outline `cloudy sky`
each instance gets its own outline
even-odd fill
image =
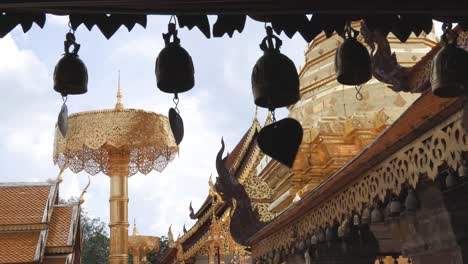
[[[222,135],[231,150],[252,122],[255,109],[251,92],[250,78],[252,68],[261,53],[258,46],[265,34],[263,24],[248,20],[243,33],[232,38],[206,39],[199,30],[178,29],[181,43],[190,53],[194,61],[196,84],[194,89],[180,96],[180,110],[185,123],[185,137],[180,148],[180,154],[162,173],[154,172],[146,176],[138,174],[129,179],[129,223],[136,219],[140,232],[149,235],[165,235],[171,223],[176,236],[185,222],[189,228],[194,222],[188,218],[190,200],[197,210],[208,193],[208,178],[215,170],[214,162]],[[53,89],[52,72],[63,51],[64,37],[68,30],[66,17],[48,16],[45,28],[41,30],[35,25],[26,35],[18,27],[0,41],[0,81],[2,85],[0,107],[0,182],[41,181],[56,177],[58,172],[52,160],[54,125],[63,100]],[[69,96],[67,105],[70,113],[91,110],[111,108],[115,105],[118,69],[120,70],[124,105],[129,108],[138,108],[164,113],[172,106],[172,96],[161,92],[157,89],[154,73],[154,60],[163,46],[161,34],[167,30],[168,16],[156,16],[149,18],[146,30],[137,25],[130,33],[123,27],[108,41],[96,27],[90,32],[82,25],[76,32],[77,42],[81,44],[79,55],[86,64],[89,72],[88,94],[78,96]],[[109,193],[109,181],[107,176],[100,174],[93,177],[84,206],[93,217],[100,217],[105,223],[109,221],[108,197]],[[60,189],[62,199],[78,195],[87,182],[85,173],[76,175],[66,170]],[[298,35],[290,40],[282,34],[283,44],[282,51],[290,57],[298,66],[302,64],[307,43]],[[265,120],[266,110],[260,110],[259,117],[261,123]],[[216,18],[210,18],[212,24]]]

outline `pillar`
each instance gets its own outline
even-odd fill
[[[110,225],[110,247],[109,264],[128,264],[128,199],[128,174],[129,170],[128,166],[129,162],[129,153],[127,149],[122,148],[118,149],[114,148],[109,148],[109,158],[110,192]]]

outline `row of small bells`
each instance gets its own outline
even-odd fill
[[[289,58],[279,51],[283,41],[273,34],[272,26],[266,26],[266,36],[259,46],[264,53],[257,61],[252,72],[252,90],[255,104],[260,107],[267,108],[272,114],[272,123],[262,128],[258,134],[257,140],[259,148],[266,154],[291,168],[292,167],[303,136],[303,129],[299,122],[291,118],[287,118],[277,121],[274,112],[276,108],[286,107],[297,102],[300,98],[298,73],[294,64]],[[177,35],[176,24],[170,21],[176,17],[171,17],[168,26],[168,32],[163,34],[165,46],[156,59],[155,72],[158,87],[161,91],[174,94],[175,107],[169,109],[169,120],[177,145],[182,141],[184,134],[184,126],[178,107],[179,98],[178,94],[188,91],[193,88],[195,83],[193,62],[191,56],[180,44],[180,40]],[[468,91],[468,84],[466,71],[468,64],[468,56],[466,51],[456,46],[457,35],[452,29],[451,24],[444,24],[442,40],[443,47],[434,58],[432,68],[431,84],[434,95],[441,97],[456,97],[465,95]],[[56,66],[54,74],[54,89],[62,95],[64,103],[60,112],[58,120],[58,128],[65,137],[67,128],[67,108],[65,103],[68,95],[83,94],[87,92],[88,75],[86,67],[79,57],[78,53],[80,46],[76,41],[74,33],[71,28],[64,43],[65,53]],[[351,27],[351,23],[347,21],[342,37],[344,41],[337,49],[335,59],[336,78],[339,83],[346,85],[360,86],[370,80],[372,76],[372,70],[371,57],[366,47],[357,40],[358,32]]]

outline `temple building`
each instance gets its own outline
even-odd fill
[[[81,263],[81,255],[80,203],[61,203],[59,197],[59,188],[60,180],[52,180],[47,182],[29,183],[0,183],[0,263],[14,263],[77,264]]]
[[[257,119],[232,152],[222,159],[224,144],[217,157],[218,180],[210,185],[210,195],[196,213],[191,208],[191,218],[198,220],[192,228],[175,241],[170,232],[171,249],[163,259],[163,263],[239,263],[228,246],[221,252],[210,246],[210,234],[220,226],[224,229],[222,245],[233,245],[244,250],[244,261],[262,263],[438,263],[449,260],[453,263],[464,263],[468,257],[462,242],[465,237],[463,224],[466,208],[463,204],[464,177],[468,172],[465,153],[468,149],[467,140],[461,124],[461,111],[465,98],[443,99],[431,95],[429,81],[432,58],[440,48],[433,33],[410,37],[404,44],[391,34],[386,38],[369,30],[362,24],[360,40],[372,49],[374,78],[361,87],[344,86],[336,82],[334,64],[335,51],[342,41],[342,37],[320,35],[306,48],[304,65],[299,72],[301,87],[301,100],[290,108],[290,116],[301,122],[304,129],[304,137],[292,169],[287,167],[265,155],[258,149],[252,129],[261,129]],[[466,33],[460,32],[459,45],[466,48]]]
[[[320,74],[321,67],[310,75],[301,71],[303,92],[302,100],[291,108],[291,115],[301,120],[307,132],[292,170],[281,169],[282,165],[270,160],[260,163],[259,174],[273,190],[273,201],[269,209],[278,213],[274,219],[266,222],[254,217],[248,197],[236,194],[240,192],[236,179],[224,168],[218,168],[220,182],[219,189],[224,200],[234,199],[236,206],[231,214],[231,235],[234,240],[250,248],[253,263],[375,263],[466,263],[468,259],[466,223],[467,219],[466,195],[467,191],[466,175],[468,175],[466,121],[463,108],[466,103],[464,97],[442,98],[432,95],[430,82],[432,60],[442,46],[426,37],[409,39],[408,48],[392,47],[392,39],[364,28],[360,28],[365,42],[371,46],[377,44],[378,48],[373,57],[373,73],[382,83],[370,82],[368,87],[359,88],[363,99],[352,102],[347,101],[352,95],[339,96],[342,89],[324,86],[319,88],[304,89],[304,83]],[[467,33],[459,30],[458,46],[467,48]],[[410,51],[414,42],[416,55],[399,56],[398,51]],[[417,57],[411,65],[405,58]],[[350,109],[352,114],[336,115]],[[225,192],[234,188],[238,188],[238,192]],[[307,105],[302,102],[312,97]],[[402,91],[413,94],[395,93]],[[393,90],[385,90],[387,85]]]
[[[229,228],[230,224],[230,215],[233,209],[222,198],[216,189],[216,185],[210,176],[209,185],[209,194],[202,206],[195,212],[190,203],[190,218],[198,221],[188,230],[184,230],[184,234],[176,239],[174,239],[171,229],[169,229],[168,236],[170,249],[163,259],[162,263],[207,263],[211,264],[230,263],[251,263],[250,254],[248,250],[234,241],[231,236]],[[260,218],[266,221],[273,219],[274,215],[267,209],[271,202],[272,191],[265,182],[256,176],[256,168],[264,155],[257,146],[256,141],[257,132],[261,127],[255,113],[254,120],[241,139],[232,151],[222,162],[246,189],[251,199],[253,208],[258,212]],[[272,121],[268,118],[267,122]]]

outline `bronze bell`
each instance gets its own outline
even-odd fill
[[[194,68],[191,56],[189,54],[185,49],[180,46],[180,40],[177,36],[176,24],[172,23],[169,23],[168,28],[168,33],[163,34],[163,38],[165,42],[165,46],[161,51],[156,59],[155,72],[157,81],[157,85],[160,90],[167,93],[180,93],[188,91],[194,87]],[[173,42],[170,42],[170,37],[173,36]]]
[[[74,95],[79,94],[83,94],[87,92],[88,75],[86,66],[77,54],[79,50],[80,45],[75,42],[75,37],[73,33],[67,33],[66,37],[66,41],[64,43],[65,52],[64,56],[60,59],[55,68],[54,73],[54,90],[58,92],[63,96],[66,96],[70,94]],[[74,50],[71,53],[69,50],[72,45]]]
[[[252,72],[252,88],[255,104],[261,107],[267,108],[271,110],[276,108],[288,106],[299,101],[299,77],[294,63],[286,56],[279,52],[282,42],[277,36],[273,35],[272,29],[269,25],[266,29],[267,35],[260,44],[260,48],[264,51],[264,55],[257,60]],[[273,39],[275,39],[276,45],[273,45]]]
[[[448,26],[444,24],[445,30],[444,34],[442,38],[443,47],[435,56],[432,63],[432,70],[431,81],[430,79],[433,94],[436,96],[445,98],[456,97],[466,94],[468,91],[468,80],[466,70],[468,66],[468,57],[467,53],[464,49],[457,47],[457,39],[458,35]],[[447,39],[447,35],[451,35],[451,43]]]
[[[371,61],[369,53],[365,46],[359,42],[356,38],[359,32],[352,29],[349,22],[347,24],[343,35],[344,41],[337,49],[335,57],[335,63],[336,77],[338,82],[345,85],[360,85],[370,80],[372,76]]]

